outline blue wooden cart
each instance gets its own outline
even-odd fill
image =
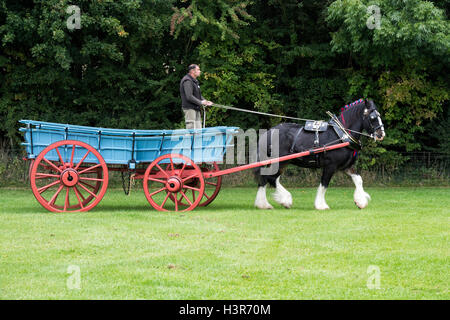
[[[20,128],[24,136],[27,159],[31,160],[30,171],[30,181],[33,194],[41,205],[47,209],[54,212],[88,211],[96,206],[102,199],[107,189],[109,171],[133,172],[133,179],[143,179],[144,192],[151,205],[156,209],[162,211],[185,211],[194,209],[198,205],[208,205],[217,195],[221,186],[221,176],[205,178],[204,173],[219,171],[218,164],[223,161],[227,148],[233,146],[233,135],[238,131],[237,127],[213,127],[200,129],[160,130],[127,130],[92,127],[27,120],[20,120],[24,127]]]

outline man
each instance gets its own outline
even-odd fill
[[[202,128],[201,107],[204,106],[210,106],[214,103],[207,100],[202,96],[199,83],[197,79],[200,75],[201,71],[199,66],[195,64],[191,64],[188,68],[188,73],[181,79],[180,84],[180,93],[182,101],[182,107],[185,117],[186,129],[198,129]]]

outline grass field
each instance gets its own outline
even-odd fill
[[[352,203],[353,188],[329,188],[326,200],[332,209],[321,213],[312,209],[316,189],[290,189],[294,199],[293,209],[287,210],[271,201],[276,210],[262,211],[252,208],[257,188],[222,189],[217,199],[208,208],[199,208],[189,213],[164,213],[153,211],[141,190],[134,192],[128,197],[119,190],[109,190],[101,203],[89,213],[56,214],[47,212],[37,202],[29,189],[0,189],[0,299],[449,299],[449,235],[450,201],[449,188],[367,188],[373,199],[367,209],[360,210]]]

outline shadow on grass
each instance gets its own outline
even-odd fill
[[[157,210],[156,210],[148,204],[141,204],[135,205],[129,206],[131,205],[125,205],[117,206],[106,204],[104,205],[100,204],[90,211],[88,212],[118,212],[122,211],[123,212],[138,211],[143,212],[141,211],[158,212]]]
[[[125,204],[119,205],[103,204],[99,204],[94,208],[87,212],[76,212],[58,213],[49,211],[37,204],[29,204],[25,204],[19,208],[17,207],[10,207],[2,208],[0,213],[9,214],[15,214],[19,215],[24,214],[41,214],[58,215],[83,214],[90,213],[88,214],[116,212],[130,213],[139,212],[158,213],[175,213],[174,208],[168,208],[170,212],[158,211],[149,204],[144,203],[131,205]],[[184,211],[180,210],[179,213],[186,212],[222,211],[253,211],[262,213],[266,212],[267,213],[280,210],[288,212],[291,211],[312,211],[319,213],[323,211],[314,210],[314,205],[311,203],[300,203],[296,205],[294,204],[292,208],[288,209],[274,203],[274,209],[268,210],[264,210],[258,209],[251,203],[216,202],[204,207],[197,207],[190,211]],[[330,204],[331,209],[324,212],[338,212],[351,210],[357,212],[362,213],[366,210],[361,210],[351,203],[345,204],[341,203],[337,203],[334,205]]]

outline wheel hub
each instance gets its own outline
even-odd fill
[[[167,181],[166,183],[166,187],[169,192],[177,192],[181,190],[183,185],[181,180],[177,177],[170,177]]]
[[[78,183],[79,179],[78,172],[73,169],[67,169],[61,173],[61,181],[64,185],[68,187],[72,187]]]

